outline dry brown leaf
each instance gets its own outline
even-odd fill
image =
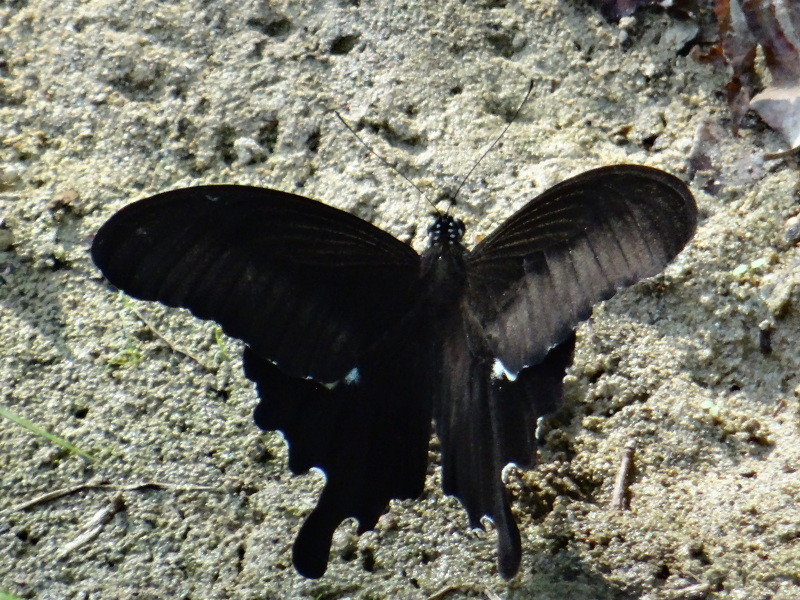
[[[589,3],[598,7],[603,15],[608,21],[615,22],[621,18],[632,15],[635,11],[641,7],[648,6],[656,6],[675,11],[687,16],[695,14],[697,10],[697,0],[589,0]]]
[[[791,147],[800,146],[800,3],[796,0],[716,0],[715,6],[721,37],[722,53],[732,69],[732,80],[727,86],[728,102],[734,118],[734,129],[737,129],[746,110],[751,107],[771,127],[783,135]],[[759,85],[756,70],[757,45],[761,47],[772,79],[771,84],[753,97],[753,91]]]
[[[789,87],[770,86],[752,98],[749,106],[773,129],[779,132],[786,140],[791,148],[800,146],[800,84]]]

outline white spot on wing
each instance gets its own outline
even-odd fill
[[[356,385],[360,383],[360,373],[357,367],[353,367],[342,379],[333,382],[327,383],[322,383],[323,386],[330,390],[332,390],[342,383],[349,386],[352,385]]]
[[[517,374],[511,373],[499,359],[495,359],[494,364],[493,362],[491,377],[496,380],[504,377],[506,379],[510,381],[515,381],[517,377]]]
[[[354,385],[360,383],[360,373],[357,367],[354,367],[351,371],[346,374],[343,380],[346,385]]]

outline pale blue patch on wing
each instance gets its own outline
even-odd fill
[[[353,367],[342,379],[329,383],[322,383],[323,386],[330,390],[335,389],[341,382],[348,386],[352,385],[356,385],[360,383],[360,373],[357,367]]]
[[[517,377],[517,374],[510,372],[500,360],[496,358],[493,364],[492,369],[491,377],[496,380],[504,377],[506,379],[510,381],[515,381]]]
[[[357,367],[354,368],[346,374],[343,380],[346,385],[357,385],[360,381],[360,373]]]

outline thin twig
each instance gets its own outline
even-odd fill
[[[88,489],[96,488],[99,484],[86,483],[68,488],[64,488],[45,493],[30,500],[9,508],[4,511],[0,514],[8,514],[24,510],[31,507],[45,502]]]
[[[632,467],[635,450],[635,445],[631,442],[622,450],[619,469],[615,481],[612,496],[610,503],[610,509],[620,511],[626,509],[626,503],[625,499],[630,473]]]
[[[785,151],[781,151],[773,153],[765,153],[762,157],[766,160],[775,160],[790,157],[795,155],[800,154],[800,146],[795,147]]]
[[[671,600],[684,600],[695,595],[705,595],[709,590],[711,586],[707,583],[699,583],[677,590],[675,590],[667,597]]]
[[[172,343],[169,339],[159,332],[154,323],[151,322],[142,312],[132,305],[128,305],[127,308],[131,310],[147,327],[175,353],[178,353],[192,360],[208,372],[215,372],[214,368],[208,366],[199,359],[186,350],[178,347]]]
[[[464,590],[475,591],[475,586],[470,584],[464,585],[449,585],[442,588],[437,591],[433,594],[427,597],[426,600],[441,600],[452,592]]]
[[[454,585],[449,585],[445,587],[438,590],[433,594],[427,597],[426,600],[440,600],[450,593],[450,592],[459,590],[462,587]]]
[[[441,600],[452,592],[463,591],[470,591],[484,594],[489,600],[501,600],[497,594],[484,586],[473,584],[465,584],[455,585],[449,585],[440,589],[433,594],[427,597],[426,600]]]
[[[43,503],[69,495],[87,490],[98,489],[108,489],[118,491],[133,491],[150,487],[175,491],[200,491],[225,492],[224,488],[220,487],[192,485],[183,485],[152,481],[131,484],[123,486],[104,482],[98,483],[86,483],[45,493],[32,499],[7,509],[0,514],[8,514],[24,510]]]
[[[63,547],[60,552],[56,555],[56,560],[62,560],[70,553],[86,544],[95,538],[111,520],[116,513],[124,509],[125,505],[123,497],[121,492],[117,492],[110,500],[109,504],[98,511],[86,525],[84,532]]]

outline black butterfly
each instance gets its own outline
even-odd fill
[[[429,230],[430,246],[421,256],[406,244],[355,216],[298,195],[255,187],[220,185],[178,189],[138,201],[119,211],[98,231],[91,250],[94,261],[110,282],[134,297],[190,309],[197,317],[216,320],[228,334],[245,341],[244,372],[256,385],[260,399],[254,419],[263,430],[281,430],[289,444],[289,467],[296,474],[318,466],[328,478],[318,503],[301,528],[293,548],[294,564],[301,575],[317,578],[325,573],[334,529],[349,516],[358,520],[360,533],[373,528],[391,499],[415,498],[423,491],[432,421],[441,443],[443,491],[460,499],[474,528],[483,516],[492,518],[498,533],[499,573],[507,579],[517,574],[522,546],[500,473],[509,462],[529,469],[535,459],[537,419],[561,406],[563,376],[572,359],[576,325],[589,317],[593,305],[634,282],[659,273],[687,243],[696,229],[696,204],[687,186],[673,175],[648,167],[621,165],[591,170],[554,186],[523,207],[470,252],[461,245],[464,223],[448,215],[439,215]]]

